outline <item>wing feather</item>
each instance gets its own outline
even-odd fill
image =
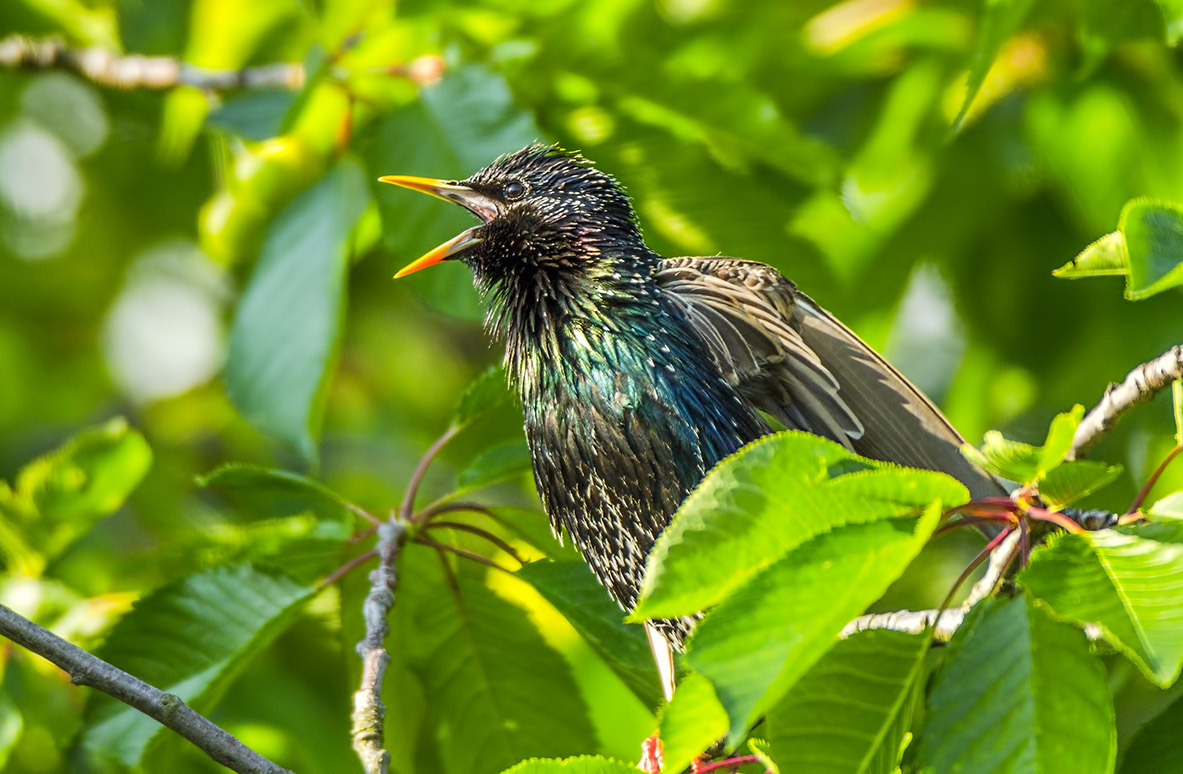
[[[908,466],[944,471],[963,482],[975,497],[1005,495],[1001,483],[960,455],[963,439],[925,395],[842,323],[797,290],[794,284],[769,266],[757,262],[720,258],[676,258],[663,261],[656,277],[659,286],[678,303],[699,334],[720,371],[751,403],[789,428],[803,430],[835,440],[863,455]]]

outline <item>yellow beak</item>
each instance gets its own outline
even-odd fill
[[[476,215],[486,224],[500,214],[500,202],[463,184],[438,179],[412,176],[393,175],[381,177],[379,181],[410,189],[461,205]],[[442,244],[402,269],[394,277],[399,278],[447,259],[477,244],[481,241],[475,229],[470,229]]]

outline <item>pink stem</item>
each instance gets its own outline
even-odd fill
[[[1183,443],[1173,448],[1153,472],[1139,492],[1135,499],[1126,513],[1132,513],[1138,510],[1166,468],[1173,459],[1183,451]]]
[[[454,426],[447,430],[433,443],[420,460],[412,476],[403,502],[399,511],[400,518],[404,521],[412,521],[414,501],[423,478],[430,464],[441,449],[451,438],[455,436],[459,429]]]

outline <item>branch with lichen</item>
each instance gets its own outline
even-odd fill
[[[354,749],[360,759],[367,774],[387,774],[390,758],[384,747],[384,731],[385,707],[381,699],[381,686],[390,658],[384,646],[384,641],[389,631],[388,616],[394,604],[397,581],[396,563],[400,549],[407,536],[407,526],[397,520],[380,524],[377,529],[379,565],[370,574],[371,587],[363,606],[366,635],[356,648],[363,662],[361,685],[354,695],[351,733]]]
[[[119,89],[165,90],[185,86],[214,92],[250,89],[300,89],[308,76],[302,63],[279,62],[236,69],[208,69],[189,64],[173,57],[124,54],[101,48],[74,49],[58,38],[33,38],[21,35],[14,35],[0,40],[0,67],[11,69],[40,70],[66,70],[98,85]],[[439,56],[422,56],[406,64],[381,68],[385,74],[407,77],[421,86],[438,81],[444,66]]]
[[[61,638],[4,606],[0,604],[0,635],[49,660],[68,674],[72,683],[93,688],[107,694],[150,717],[187,739],[218,763],[240,774],[293,774],[258,754],[232,735],[192,709],[178,696],[164,692]]]
[[[1112,430],[1122,415],[1134,407],[1146,403],[1177,380],[1183,379],[1183,345],[1176,345],[1160,356],[1133,369],[1120,384],[1109,386],[1101,400],[1082,420],[1074,436],[1072,448],[1068,456],[1069,460],[1081,457],[1106,433]]]

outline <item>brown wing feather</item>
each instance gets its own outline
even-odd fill
[[[843,324],[795,288],[793,283],[765,264],[729,258],[677,258],[664,260],[655,279],[679,303],[698,331],[723,375],[740,389],[745,398],[790,428],[805,430],[838,441],[863,455],[904,465],[943,471],[961,480],[975,497],[1006,494],[999,482],[959,454],[963,439],[935,406],[899,372]]]
[[[659,286],[679,303],[702,337],[721,372],[747,399],[787,427],[811,432],[850,446],[864,432],[858,418],[840,394],[839,383],[802,339],[794,324],[795,286],[770,267],[754,262],[720,258],[679,258],[664,260],[656,278]]]

